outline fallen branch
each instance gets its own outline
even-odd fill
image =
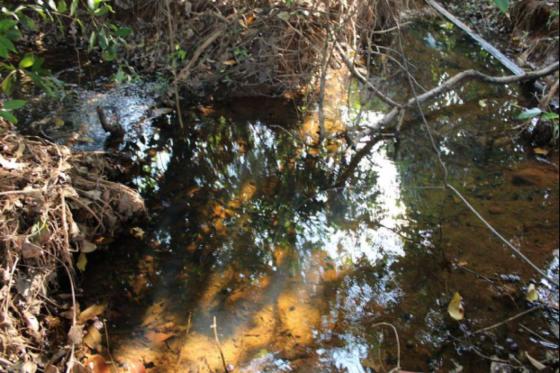
[[[557,71],[560,66],[558,61],[546,67],[541,69],[523,73],[522,75],[496,76],[488,75],[472,69],[464,71],[455,75],[439,85],[420,95],[410,98],[404,105],[396,106],[389,112],[374,126],[370,127],[370,132],[377,131],[386,127],[395,119],[402,108],[411,108],[418,104],[421,104],[434,99],[442,94],[447,92],[452,89],[460,83],[469,80],[477,80],[492,84],[508,84],[534,80],[551,74]]]
[[[465,24],[448,11],[440,4],[434,0],[426,0],[426,2],[442,15],[472,38],[486,51],[494,57],[503,65],[516,75],[523,75],[524,71],[514,62],[483,38],[472,30]]]

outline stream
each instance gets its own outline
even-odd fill
[[[93,304],[108,303],[107,320],[112,359],[125,366],[138,362],[155,372],[367,372],[387,372],[398,366],[407,371],[489,371],[493,359],[524,356],[525,351],[541,360],[557,349],[558,314],[539,310],[483,333],[472,333],[532,307],[524,298],[530,282],[536,284],[542,302],[558,305],[558,293],[489,232],[458,198],[442,188],[442,171],[417,113],[406,116],[399,143],[390,138],[378,144],[356,167],[343,188],[333,187],[337,175],[345,169],[356,149],[335,136],[319,149],[309,145],[298,136],[302,121],[294,104],[272,99],[240,99],[190,111],[182,131],[171,112],[152,120],[141,89],[103,97],[133,123],[139,124],[139,111],[146,111],[144,127],[128,143],[140,170],[131,183],[145,195],[151,216],[148,224],[124,234],[106,247],[88,255],[87,268],[81,279],[83,308]],[[493,86],[473,82],[446,94],[424,108],[448,171],[448,180],[502,233],[551,276],[558,275],[558,154],[553,154],[551,164],[539,161],[519,142],[516,116],[527,101],[517,86]],[[463,69],[474,68],[493,74],[506,74],[494,60],[446,22],[416,23],[405,30],[403,44],[419,87],[429,89]],[[351,81],[349,98],[339,105],[343,127],[373,125],[387,109],[379,99],[359,93],[359,84]],[[401,102],[410,95],[408,80],[391,59],[376,59],[374,84]],[[76,109],[81,122],[91,122],[91,140],[80,149],[91,150],[102,147],[104,136],[94,118],[88,117],[99,96],[84,90],[90,106]],[[463,296],[465,319],[454,321],[446,310],[455,291]]]

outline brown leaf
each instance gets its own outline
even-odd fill
[[[88,357],[84,364],[86,367],[90,369],[92,373],[109,373],[111,372],[110,365],[107,364],[105,358],[102,356],[98,354]]]
[[[68,333],[68,337],[70,342],[77,345],[81,344],[81,343],[83,339],[83,327],[82,325],[78,325],[76,324],[71,327],[69,332]]]
[[[88,331],[86,335],[83,339],[84,344],[93,350],[99,351],[101,348],[102,336],[100,332],[95,326],[91,325],[88,329]]]
[[[85,309],[83,312],[81,312],[78,318],[78,323],[82,324],[88,321],[93,319],[102,314],[105,310],[107,306],[107,304],[94,304]]]
[[[154,344],[161,344],[167,340],[175,335],[176,334],[170,333],[152,331],[148,331],[145,335],[145,336],[148,340]]]
[[[22,246],[21,251],[22,249],[22,255],[24,259],[28,259],[40,257],[42,255],[43,251],[41,247],[33,243],[26,239],[23,243]]]
[[[90,253],[96,250],[97,249],[97,245],[87,240],[83,240],[82,245],[80,251],[83,253]]]
[[[59,368],[52,364],[49,364],[45,367],[44,372],[45,373],[60,373],[60,372]]]
[[[37,370],[37,366],[34,362],[28,361],[21,365],[19,370],[18,373],[35,373]]]

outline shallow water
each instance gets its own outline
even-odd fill
[[[87,304],[109,302],[109,332],[113,359],[124,365],[140,360],[154,371],[224,371],[224,365],[241,372],[324,371],[349,372],[388,371],[399,364],[404,371],[450,370],[460,365],[467,371],[487,371],[491,363],[480,355],[504,358],[527,351],[539,360],[553,348],[527,332],[520,324],[551,341],[558,341],[550,330],[558,316],[538,311],[478,336],[470,333],[530,308],[524,298],[530,280],[538,284],[541,298],[557,304],[557,294],[547,292],[547,283],[514,257],[455,196],[442,189],[442,174],[425,132],[415,114],[406,118],[398,146],[393,139],[381,143],[357,167],[343,187],[332,187],[356,150],[335,138],[321,151],[307,145],[297,136],[301,123],[292,105],[270,100],[243,100],[191,113],[184,133],[164,120],[150,129],[148,141],[136,150],[144,171],[132,181],[146,195],[152,216],[144,235],[124,235],[107,249],[90,254],[88,268],[83,278]],[[538,265],[558,274],[558,168],[532,160],[516,139],[513,117],[521,110],[514,105],[522,100],[517,87],[497,87],[472,83],[448,94],[425,109],[449,172],[449,179],[490,222]],[[419,84],[427,88],[463,69],[474,67],[493,73],[502,72],[492,60],[446,24],[416,25],[406,31],[404,44]],[[352,93],[342,114],[346,126],[372,124],[384,109],[378,100]],[[372,67],[386,78],[375,83],[401,101],[408,93],[408,81],[390,62]],[[448,316],[447,305],[455,291],[464,297],[465,319],[459,323]],[[392,328],[383,323],[390,323],[397,330],[400,354]],[[215,321],[220,348],[211,328]]]

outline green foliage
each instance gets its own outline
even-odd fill
[[[7,100],[3,102],[3,105],[1,109],[0,107],[0,117],[1,117],[13,123],[17,123],[17,118],[14,116],[13,111],[18,109],[22,107],[26,104],[26,100]]]
[[[531,119],[536,117],[540,117],[541,120],[550,121],[558,120],[560,116],[556,113],[552,112],[544,111],[537,107],[532,107],[534,108],[528,108],[521,112],[517,117],[518,120],[526,120]]]
[[[499,8],[501,12],[505,13],[508,11],[509,5],[510,4],[509,0],[494,0],[495,5]]]
[[[51,24],[55,26],[57,31],[65,35],[69,33],[73,35],[89,40],[89,51],[99,50],[104,61],[110,62],[117,59],[119,49],[126,44],[125,38],[132,34],[131,27],[120,26],[109,22],[105,16],[111,13],[115,13],[108,0],[88,0],[84,2],[77,0],[49,0],[38,1],[34,4],[19,5],[14,10],[3,6],[0,10],[0,89],[5,96],[11,97],[18,86],[25,82],[30,81],[51,97],[62,93],[63,83],[54,77],[51,72],[43,67],[44,60],[30,52],[20,57],[18,49],[18,43],[22,37],[23,32],[33,32],[39,29],[34,19],[39,19],[46,25]],[[6,108],[6,103],[21,102],[21,100],[6,101],[0,115],[11,122],[16,122],[12,109]],[[131,75],[121,66],[115,77],[115,81],[124,82],[131,80]]]

